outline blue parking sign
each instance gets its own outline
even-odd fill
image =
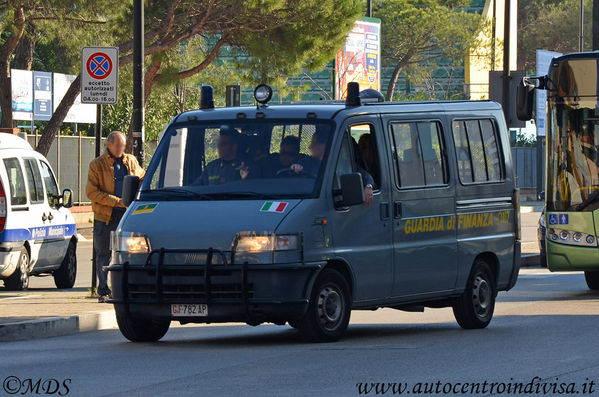
[[[557,225],[559,221],[558,220],[558,215],[556,214],[549,214],[548,221],[550,226],[551,225]]]

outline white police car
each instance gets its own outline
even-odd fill
[[[7,290],[22,290],[27,288],[30,275],[52,274],[57,288],[71,288],[75,283],[77,265],[76,256],[77,235],[74,218],[68,209],[72,203],[72,192],[67,188],[60,194],[53,172],[46,158],[32,149],[30,145],[20,137],[0,132],[0,278]]]

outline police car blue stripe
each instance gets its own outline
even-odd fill
[[[64,225],[55,225],[31,228],[29,229],[6,229],[2,232],[0,232],[0,242],[13,242],[29,240],[36,240],[60,237],[70,237],[76,233],[76,224],[66,224]]]

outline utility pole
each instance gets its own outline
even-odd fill
[[[133,9],[133,82],[133,109],[132,118],[133,154],[135,155],[140,165],[143,165],[144,150],[143,146],[144,142],[144,64],[144,0],[134,0]]]
[[[368,17],[372,17],[372,0],[367,0],[367,5],[366,16]]]
[[[510,115],[509,109],[513,101],[510,100],[510,81],[511,77],[510,72],[510,32],[511,18],[510,11],[511,4],[510,0],[505,0],[504,23],[504,32],[503,55],[502,93],[502,106],[507,123],[510,125],[509,115]]]
[[[593,0],[593,9],[592,14],[593,18],[592,33],[592,50],[595,51],[599,50],[599,0]]]

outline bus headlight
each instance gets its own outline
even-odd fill
[[[251,252],[255,253],[260,252],[284,251],[293,250],[297,250],[301,247],[299,235],[282,235],[268,234],[258,235],[254,233],[239,233],[236,237],[233,243],[233,250],[237,252]]]
[[[586,234],[586,233],[557,229],[549,228],[551,229],[547,229],[547,239],[554,242],[562,244],[573,245],[578,246],[597,247],[597,238],[593,235]]]
[[[151,250],[149,239],[144,235],[140,233],[130,232],[111,232],[111,249],[114,251],[125,252],[133,254],[145,253],[149,253]]]

